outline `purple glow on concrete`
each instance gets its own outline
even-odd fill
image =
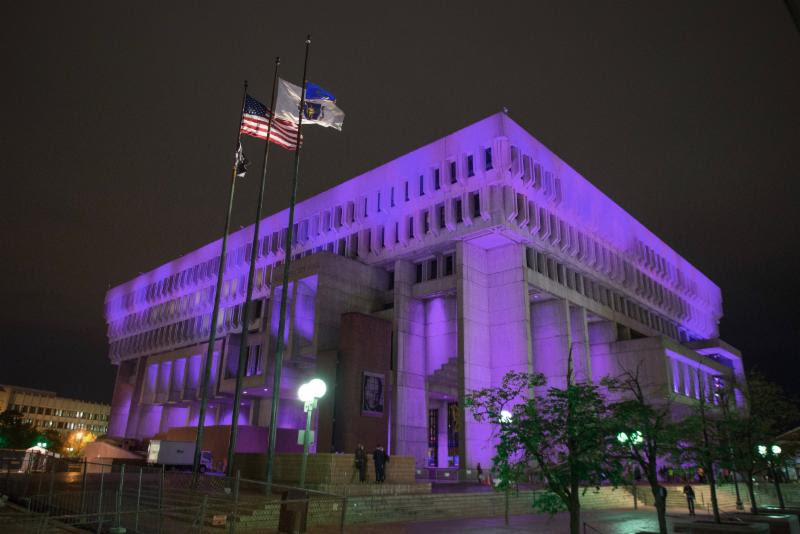
[[[140,439],[145,439],[150,438],[159,432],[163,408],[163,406],[157,405],[148,405],[143,407],[140,414],[138,427],[136,437]]]
[[[160,366],[157,390],[157,393],[168,394],[170,387],[171,378],[172,360],[168,360],[161,362]]]
[[[428,374],[431,374],[446,364],[453,358],[457,357],[457,336],[456,301],[455,297],[437,297],[425,301],[425,333]]]
[[[185,381],[186,369],[186,358],[180,358],[174,361],[172,372],[173,373],[172,378],[171,391],[179,392],[184,386]]]
[[[188,364],[188,374],[186,388],[197,391],[199,388],[201,382],[202,362],[204,358],[201,354],[190,356]]]
[[[230,425],[232,420],[232,406],[226,405],[221,409],[219,425]],[[244,403],[240,408],[238,419],[238,425],[249,425],[249,418],[250,406]]]
[[[676,339],[678,327],[694,338],[715,338],[722,307],[717,286],[504,114],[496,114],[297,204],[297,242],[291,252],[305,256],[324,249],[387,270],[394,268],[403,293],[394,292],[392,314],[397,335],[396,401],[388,414],[395,437],[395,454],[410,454],[422,461],[427,452],[428,409],[456,396],[459,385],[468,390],[499,385],[507,371],[543,371],[550,386],[563,386],[570,347],[578,377],[598,379],[616,372],[614,345],[618,340],[615,312],[628,317],[619,324],[649,336],[659,331]],[[185,369],[181,359],[170,365],[169,356],[185,358],[189,347],[202,347],[211,306],[220,241],[216,241],[110,290],[106,298],[111,360],[117,362],[140,357],[166,360],[145,369],[142,400],[137,399],[127,431],[152,431],[155,417],[163,427],[187,418],[190,425],[197,425],[196,401],[185,415],[167,408],[157,414],[149,403],[166,401],[163,395],[184,388],[185,400],[197,400],[203,356],[191,356]],[[301,258],[289,288],[288,321],[284,339],[293,354],[312,355],[334,324],[317,298],[320,280],[314,270],[323,257]],[[224,287],[237,280],[237,290],[223,297],[223,313],[227,316],[244,301],[243,281],[248,268],[244,253],[252,235],[252,225],[230,235]],[[480,424],[467,417],[461,436],[462,466],[491,465],[493,425]],[[269,246],[259,248],[256,268],[259,279],[286,256],[280,234],[289,218],[286,209],[262,220],[262,234]],[[289,434],[305,425],[305,413],[293,394],[304,371],[286,369],[278,426]],[[205,424],[230,423],[230,397],[218,391],[220,351],[214,351],[209,392],[213,399]],[[675,389],[696,395],[698,362],[678,355],[664,368],[672,370]],[[454,276],[442,277],[442,261],[435,281],[415,285],[414,262],[428,262],[453,253]],[[281,289],[260,283],[257,296],[270,296],[271,322],[264,327],[274,348]],[[581,275],[593,293],[569,297],[573,304],[565,305],[566,268]],[[597,297],[604,289],[626,300],[627,312]],[[576,307],[586,295],[605,311],[581,303],[603,322],[587,324],[586,310]],[[226,346],[237,327],[224,323],[219,331],[220,346]],[[545,258],[544,281],[530,258],[536,254]],[[473,157],[472,173],[467,174],[466,158]],[[710,359],[719,347],[706,346]],[[239,422],[249,420],[244,409]]]
[[[160,432],[166,432],[171,428],[185,426],[189,415],[189,408],[180,406],[164,406],[161,419]]]

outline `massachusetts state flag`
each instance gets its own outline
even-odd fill
[[[303,124],[316,124],[341,130],[345,114],[336,104],[335,97],[329,92],[314,83],[306,82],[306,88],[305,103],[303,113]],[[275,108],[275,114],[277,118],[296,123],[298,119],[302,88],[280,78]]]
[[[248,95],[246,97],[240,132],[253,137],[266,140],[269,126],[269,120],[272,115],[269,109],[265,105]],[[294,152],[298,129],[295,122],[282,119],[278,116],[273,121],[269,141]]]

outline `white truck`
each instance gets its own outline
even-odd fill
[[[195,442],[179,441],[151,440],[148,447],[147,463],[152,464],[156,464],[165,466],[165,468],[186,469],[192,469],[194,461]],[[200,472],[203,473],[213,469],[213,459],[210,451],[202,451],[200,461]]]

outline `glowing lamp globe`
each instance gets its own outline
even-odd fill
[[[500,413],[500,422],[503,423],[510,423],[512,420],[512,414],[510,411],[506,410],[502,410]]]
[[[757,448],[758,454],[762,456],[766,456],[767,452],[767,447],[764,445],[758,445]]]
[[[772,445],[771,448],[771,452],[775,455],[779,455],[782,451],[781,447],[777,445]]]
[[[324,381],[318,378],[316,378],[311,380],[308,384],[310,390],[313,397],[318,399],[322,397],[326,394],[327,387]]]
[[[300,400],[304,402],[310,402],[313,398],[312,393],[308,383],[304,383],[299,387],[298,392],[298,396]]]
[[[639,431],[635,431],[630,437],[631,442],[634,444],[641,444],[643,441],[643,436],[641,432]]]
[[[625,443],[627,442],[629,438],[626,432],[621,432],[617,434],[617,440],[621,443]]]

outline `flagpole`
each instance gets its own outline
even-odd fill
[[[241,400],[242,384],[249,347],[248,341],[249,333],[249,325],[252,313],[252,298],[259,237],[259,232],[269,157],[271,142],[271,135],[274,113],[280,57],[275,57],[275,63],[271,102],[270,107],[271,113],[268,124],[264,153],[261,179],[257,202],[256,216],[254,226],[246,294],[243,313],[242,330],[237,369],[227,464],[227,476],[234,476],[234,460],[236,443],[238,431],[238,422]],[[266,350],[261,352],[266,355]]]
[[[193,481],[196,481],[200,468],[200,462],[202,449],[206,409],[214,348],[215,343],[222,284],[224,275],[225,259],[235,188],[237,174],[238,152],[241,136],[241,124],[243,116],[248,84],[245,79],[243,86],[242,100],[240,108],[240,117],[237,127],[236,141],[234,145],[234,156],[225,222],[219,264],[214,302],[210,323],[210,331],[206,358],[201,379],[201,400],[199,409],[198,420],[193,466]]]
[[[281,376],[284,346],[284,338],[290,267],[292,256],[294,214],[296,199],[301,145],[300,143],[301,137],[303,110],[305,102],[305,92],[307,80],[307,70],[311,35],[309,34],[305,42],[305,53],[300,104],[298,111],[298,125],[296,137],[294,168],[292,180],[286,243],[284,249],[284,265],[281,292],[279,322],[274,363],[274,374],[270,423],[266,479],[266,491],[271,493],[271,485],[273,477],[277,430],[278,408],[280,397]]]

